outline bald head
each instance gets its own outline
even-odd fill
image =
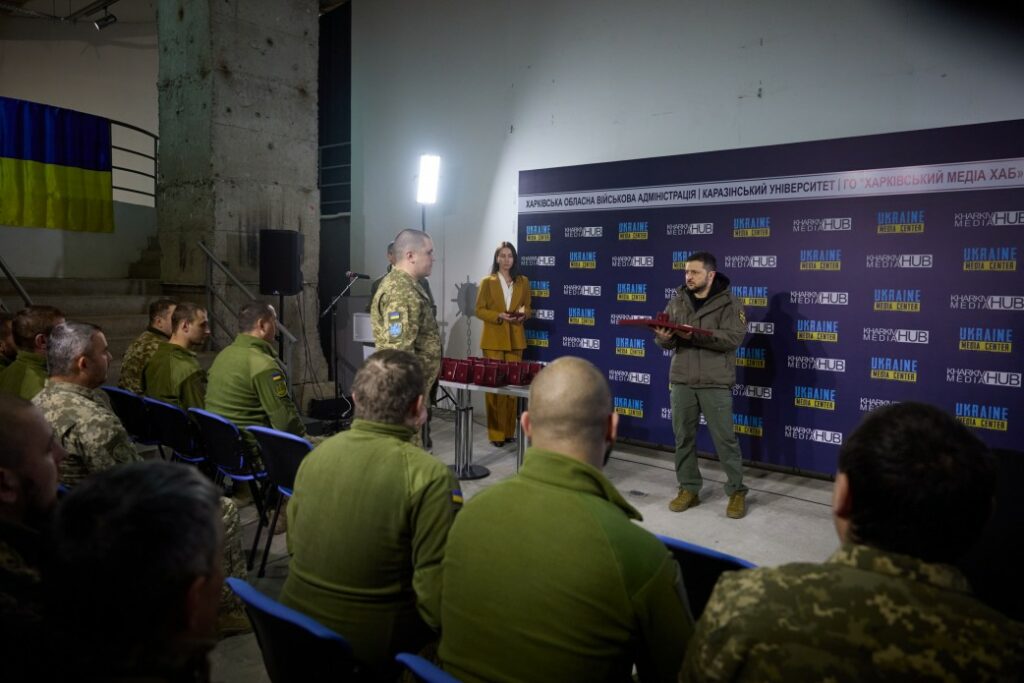
[[[427,233],[419,230],[407,229],[400,232],[394,240],[394,265],[417,279],[428,277],[431,273],[433,261],[433,241]]]
[[[591,362],[575,357],[562,357],[548,365],[536,376],[531,386],[526,425],[535,446],[575,457],[600,467],[603,463],[604,450],[607,442],[614,439],[618,416],[613,413],[610,389],[602,373]]]

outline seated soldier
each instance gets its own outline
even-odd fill
[[[58,325],[51,334],[47,360],[52,373],[45,387],[33,400],[53,427],[62,445],[68,452],[62,471],[61,481],[72,488],[91,475],[118,465],[141,460],[130,437],[111,408],[105,393],[97,387],[103,384],[110,358],[104,333],[91,324],[71,322]],[[221,498],[221,514],[227,534],[225,540],[225,567],[230,575],[246,578],[246,568],[241,543],[241,528],[238,509],[230,499]],[[226,634],[250,630],[239,599],[225,587],[222,597],[220,629]]]
[[[160,343],[156,351],[146,364],[143,375],[142,388],[145,395],[183,408],[205,408],[206,373],[200,366],[193,349],[201,347],[210,335],[206,309],[189,302],[182,302],[175,307],[172,319],[172,333],[169,341]]]
[[[50,375],[43,390],[38,393],[33,400],[53,427],[69,455],[62,471],[62,482],[72,487],[92,473],[110,468],[117,464],[132,462],[141,459],[127,431],[111,408],[106,395],[99,387],[105,382],[111,358],[104,333],[97,327],[87,323],[67,322],[54,327],[49,339],[47,357]]]
[[[66,454],[40,411],[29,402],[9,394],[0,394],[0,462],[0,641],[4,649],[3,678],[12,681],[46,679],[40,668],[46,654],[43,649],[47,639],[44,629],[44,596],[42,586],[43,533],[57,499],[57,485],[60,466]]]
[[[18,350],[16,358],[0,375],[0,391],[17,395],[30,401],[43,387],[47,376],[46,361],[47,339],[54,326],[64,321],[64,314],[54,306],[34,305],[18,311],[12,322],[12,330],[14,342]]]
[[[434,638],[440,615],[440,571],[447,533],[462,495],[450,470],[410,442],[426,417],[422,371],[415,357],[406,351],[382,350],[370,357],[359,370],[352,385],[356,416],[351,428],[326,440],[304,459],[299,469],[290,506],[289,550],[293,554],[281,601],[309,615],[346,637],[374,680],[394,680],[397,673],[392,657],[402,651],[416,652]]]
[[[601,372],[586,360],[564,356],[544,368],[531,384],[529,410],[521,416],[523,431],[533,441],[518,476],[493,485],[474,496],[453,524],[443,562],[441,657],[445,669],[463,681],[629,681],[634,664],[640,681],[674,681],[693,626],[677,564],[660,540],[633,522],[642,518],[601,472],[616,439],[618,416],[613,410],[610,388]]]
[[[123,355],[118,383],[119,387],[138,394],[142,393],[142,375],[146,364],[156,350],[160,343],[168,340],[171,334],[172,316],[177,303],[174,299],[161,298],[152,302],[149,307],[149,326],[129,346]]]
[[[43,576],[50,593],[54,630],[52,645],[68,680],[120,680],[209,681],[208,653],[216,645],[218,602],[224,578],[222,562],[224,534],[218,490],[194,467],[157,461],[132,464],[97,473],[68,494],[58,508],[53,525],[53,559]]]
[[[993,461],[985,446],[961,423],[933,406],[917,403],[900,403],[873,411],[841,447],[831,509],[841,546],[824,564],[802,563],[725,573],[720,578],[691,639],[680,678],[684,681],[1024,681],[1024,627],[974,599],[964,577],[952,565],[978,538],[992,509],[995,475]]]
[[[0,311],[0,374],[16,359],[17,353],[17,347],[14,342],[12,329],[12,325],[14,314],[6,311]]]
[[[273,306],[260,302],[252,302],[243,306],[238,316],[239,333],[233,343],[219,352],[210,368],[206,402],[208,410],[224,417],[240,428],[255,425],[270,427],[302,437],[306,437],[306,429],[290,396],[287,376],[272,344],[278,330],[276,313]],[[243,437],[255,448],[255,440],[243,429]]]

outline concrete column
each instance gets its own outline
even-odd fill
[[[317,187],[317,101],[318,1],[309,0],[158,0],[160,165],[158,184],[158,213],[162,276],[166,289],[203,302],[201,288],[206,276],[206,259],[196,242],[203,240],[253,292],[258,294],[258,235],[262,228],[296,230],[304,233],[303,295],[286,297],[285,324],[299,337],[305,336],[296,350],[292,381],[299,385],[328,379],[317,335],[317,285],[319,277],[319,191]],[[216,286],[237,308],[246,298],[217,271]],[[226,315],[231,334],[216,333],[220,345],[234,335],[235,322]]]

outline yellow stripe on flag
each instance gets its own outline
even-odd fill
[[[49,228],[88,232],[114,232],[112,188],[112,174],[108,171],[99,171],[39,162],[0,157],[0,225]]]

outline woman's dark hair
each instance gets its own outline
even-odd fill
[[[513,281],[519,276],[519,263],[518,254],[514,245],[508,241],[504,241],[499,244],[494,253],[491,272],[492,275],[498,273],[499,269],[497,259],[501,250],[506,248],[511,251],[513,258],[513,264],[510,270],[510,275]]]

